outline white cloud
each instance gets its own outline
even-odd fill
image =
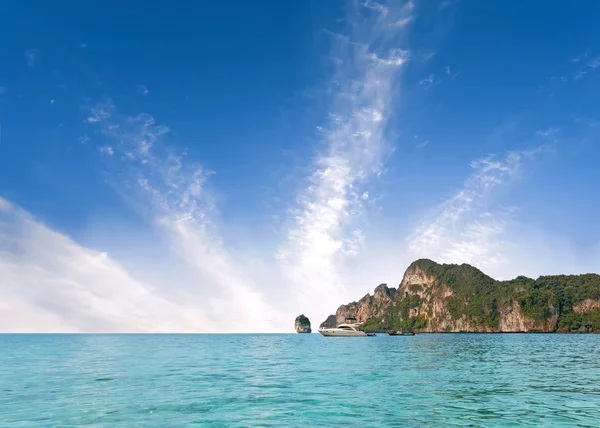
[[[587,52],[584,52],[576,56],[571,59],[571,62],[575,63],[579,63],[580,62],[586,58],[587,58],[588,54]]]
[[[67,332],[134,331],[138,332],[201,331],[219,331],[222,327],[212,322],[191,304],[171,293],[162,295],[156,292],[153,286],[137,281],[107,254],[80,246],[66,236],[51,230],[34,219],[30,214],[0,198],[0,317],[0,332]]]
[[[389,9],[385,6],[380,3],[376,2],[372,0],[368,0],[364,2],[363,6],[370,9],[375,10],[385,17],[389,12]]]
[[[145,96],[149,94],[149,91],[145,85],[137,85],[136,90],[136,92],[140,95],[141,95]]]
[[[116,128],[112,122],[117,115],[114,111],[109,120],[100,123],[103,132],[114,141],[115,147],[103,147],[104,152],[112,155],[129,150],[132,154],[114,180],[126,175],[126,180],[118,183],[118,191],[170,241],[170,247],[162,249],[165,259],[174,258],[181,265],[168,279],[149,284],[139,281],[106,253],[88,249],[36,221],[29,214],[0,197],[0,320],[11,320],[0,328],[5,331],[174,331],[257,332],[290,331],[294,315],[281,308],[268,305],[252,280],[252,274],[242,270],[246,259],[237,260],[225,249],[213,220],[214,214],[205,184],[210,173],[184,162],[184,156],[163,156],[160,138],[166,131],[145,114],[127,119]],[[143,271],[153,271],[152,262]]]
[[[342,67],[334,77],[336,97],[328,126],[321,127],[325,145],[314,165],[314,171],[306,180],[306,187],[301,190],[291,212],[291,222],[286,241],[280,248],[277,258],[290,284],[293,298],[305,312],[320,322],[342,302],[347,301],[353,279],[345,275],[344,267],[348,257],[354,258],[359,255],[366,238],[364,232],[356,224],[362,217],[367,193],[363,188],[371,179],[381,173],[384,154],[389,147],[386,141],[384,131],[392,106],[393,85],[408,57],[408,52],[396,44],[381,50],[381,42],[401,35],[401,28],[394,25],[400,17],[404,18],[409,9],[406,5],[400,9],[382,8],[372,2],[367,2],[365,6],[382,12],[376,20],[349,19],[353,32],[349,37],[339,37],[334,40],[338,43],[332,55]]]
[[[448,76],[449,75],[451,74],[451,68],[449,66],[445,66],[444,69],[444,70]]]
[[[217,226],[217,216],[211,194],[205,186],[212,173],[201,166],[186,162],[186,153],[177,154],[162,143],[162,137],[170,132],[166,126],[158,125],[153,117],[147,114],[125,117],[119,115],[114,108],[103,120],[92,121],[111,142],[111,148],[121,168],[127,168],[118,175],[126,180],[117,183],[119,192],[126,192],[126,199],[171,242],[170,254],[178,258],[198,281],[193,287],[180,285],[181,292],[185,293],[187,301],[227,331],[287,331],[285,319],[280,308],[268,304],[249,273],[240,269],[243,263],[239,261],[226,249]],[[102,108],[94,107],[89,117],[97,117]]]
[[[434,73],[430,73],[427,77],[419,81],[419,85],[424,88],[427,89],[434,83],[434,77],[435,77]]]
[[[593,69],[600,67],[600,56],[593,59],[587,64],[588,66],[589,67]]]
[[[115,108],[111,102],[104,102],[106,103],[101,103],[89,109],[88,115],[85,121],[90,124],[99,123],[104,121],[110,118],[110,112]]]
[[[368,58],[375,63],[382,65],[389,66],[401,66],[407,61],[408,53],[406,50],[397,49],[393,49],[388,56],[381,57],[374,53],[367,54],[367,58]]]
[[[103,146],[102,145],[99,149],[100,152],[109,156],[113,156],[114,154],[114,150],[111,146],[107,145]]]
[[[419,149],[423,148],[427,146],[429,142],[428,140],[425,140],[420,142],[416,145],[417,150],[418,149]]]
[[[491,265],[495,265],[506,262],[506,256],[503,251],[505,250],[501,238],[505,228],[505,223],[501,220],[490,219],[484,214],[482,220],[473,220],[467,223],[462,230],[460,230],[455,239],[447,243],[448,247],[443,252],[442,259],[444,262],[459,263],[472,263],[481,268]]]
[[[350,256],[357,256],[364,244],[364,238],[363,233],[360,229],[356,229],[351,232],[348,238],[344,242],[344,244],[340,250],[343,255]]]
[[[587,57],[587,53],[578,56],[570,60],[575,64],[579,64],[579,68],[573,73],[573,80],[581,80],[587,75],[596,71],[596,69],[600,67],[600,56],[594,58],[584,63],[583,62]],[[564,82],[568,80],[565,76],[560,79]]]
[[[37,49],[30,49],[25,52],[25,56],[27,63],[28,67],[33,67],[36,63],[38,61],[39,53]]]
[[[436,52],[434,51],[430,51],[432,52],[428,52],[424,54],[423,55],[423,61],[426,62],[430,61],[434,56],[435,58]]]
[[[549,127],[551,128],[536,131],[536,135],[541,137],[544,138],[551,138],[557,135],[560,130],[558,128],[554,127]]]
[[[405,27],[412,22],[413,18],[414,17],[405,17],[398,20],[394,23],[394,26],[398,28],[403,28]]]
[[[13,207],[11,203],[7,200],[1,197],[0,198],[0,212],[8,212],[13,209]]]
[[[530,160],[546,149],[545,145],[534,149],[508,152],[502,160],[492,156],[472,162],[471,166],[474,170],[461,189],[439,207],[438,212],[434,219],[423,224],[408,238],[409,251],[416,257],[428,257],[442,262],[459,263],[470,263],[480,267],[499,264],[506,260],[505,251],[506,247],[501,239],[506,226],[506,222],[510,217],[510,211],[506,210],[499,214],[492,214],[487,210],[493,190],[502,184],[518,178],[525,162]]]

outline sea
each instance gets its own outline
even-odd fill
[[[600,427],[600,335],[532,334],[419,334],[415,336],[386,336],[347,338],[322,337],[318,334],[138,335],[112,334],[0,335],[0,427],[255,427],[320,427],[335,426],[358,427],[466,427],[552,426],[559,427]]]

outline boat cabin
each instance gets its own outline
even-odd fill
[[[357,330],[355,326],[356,325],[350,324],[341,324],[337,326],[337,329],[346,330],[355,331]]]

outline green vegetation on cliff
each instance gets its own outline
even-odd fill
[[[419,268],[436,278],[436,286],[447,286],[452,289],[453,294],[446,299],[446,305],[453,319],[459,319],[464,315],[469,319],[473,319],[492,328],[497,328],[499,320],[498,303],[504,300],[509,291],[501,288],[496,281],[479,270],[468,264],[457,265],[451,264],[439,264],[427,259],[422,259],[415,262],[410,266]]]
[[[441,321],[431,314],[431,307],[423,304],[423,300],[436,297],[443,302],[445,317],[451,317],[450,321],[465,320],[468,324],[482,330],[499,331],[502,318],[514,309],[518,309],[531,325],[536,326],[545,331],[578,332],[600,332],[600,309],[596,307],[585,308],[581,306],[585,301],[600,302],[600,274],[542,276],[535,280],[523,276],[507,281],[496,281],[471,265],[439,264],[429,259],[421,259],[412,263],[407,272],[422,271],[436,280],[433,286],[423,288],[418,284],[411,284],[405,291],[405,296],[397,295],[394,304],[390,306],[383,317],[368,320],[362,328],[371,330],[384,329],[418,330],[427,328],[434,331],[442,331],[446,329],[435,324]]]
[[[600,332],[600,310],[596,309],[586,313],[567,312],[562,314],[561,315],[558,321],[558,331],[571,332],[593,332],[597,333]]]

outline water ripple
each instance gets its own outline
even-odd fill
[[[2,427],[76,425],[128,427],[201,426],[215,427],[278,426],[410,426],[477,427],[506,426],[558,426],[597,427],[600,417],[600,335],[423,334],[412,337],[326,338],[314,335],[0,335],[0,423]]]

